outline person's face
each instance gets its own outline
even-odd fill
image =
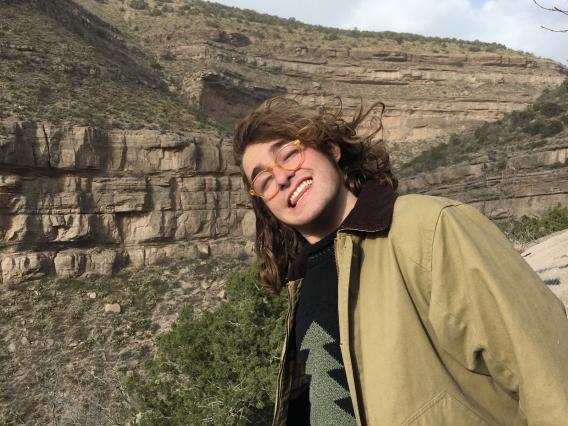
[[[340,157],[340,148],[336,145],[332,145],[332,158],[314,148],[304,144],[304,160],[299,169],[290,171],[277,167],[272,168],[278,189],[274,197],[262,200],[277,219],[303,233],[310,233],[319,226],[326,224],[330,221],[330,217],[337,215],[336,209],[341,205],[339,200],[343,192],[347,191],[337,164]],[[272,164],[276,151],[290,141],[278,139],[252,144],[246,147],[242,161],[242,166],[249,183],[253,181],[253,170],[261,170]]]

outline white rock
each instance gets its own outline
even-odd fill
[[[16,351],[16,347],[15,342],[14,344],[13,342],[8,345],[8,350],[11,354],[12,353]]]
[[[119,313],[121,312],[121,308],[119,304],[117,303],[113,303],[115,304],[105,304],[104,309],[105,313]]]
[[[90,299],[95,299],[97,296],[95,292],[90,292],[87,294]]]
[[[525,251],[522,255],[530,266],[538,273],[541,278],[555,294],[565,305],[568,309],[568,229],[544,238]]]
[[[204,259],[204,258],[208,258],[210,254],[210,249],[209,244],[205,243],[203,243],[197,245],[197,250],[199,258]]]

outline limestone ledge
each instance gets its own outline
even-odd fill
[[[55,126],[49,123],[18,122],[8,127],[8,134],[0,137],[0,251],[1,275],[4,283],[21,281],[52,273],[61,276],[75,276],[87,273],[106,273],[126,264],[142,265],[169,248],[176,254],[177,248],[207,240],[216,248],[224,240],[247,241],[255,235],[255,220],[238,170],[233,166],[230,146],[208,134],[184,135],[145,130],[138,131],[110,130],[73,126]],[[226,251],[239,256],[239,250]]]
[[[236,172],[232,162],[230,145],[219,139],[206,134],[193,133],[186,135],[149,130],[107,130],[98,128],[67,125],[58,126],[48,123],[24,122],[4,123],[8,135],[2,137],[0,132],[0,167],[32,168],[45,168],[57,171],[105,171],[126,172],[132,174],[152,173],[171,170],[200,173],[227,172]]]
[[[534,216],[541,216],[548,207],[558,204],[568,206],[568,170],[566,166],[568,155],[568,147],[558,147],[552,149],[520,154],[509,158],[502,169],[497,169],[493,163],[486,158],[481,158],[477,164],[461,164],[444,167],[410,177],[402,178],[399,189],[401,193],[419,193],[442,196],[459,200],[472,205],[492,219],[505,219],[509,217]]]
[[[560,85],[568,74],[568,69],[552,61],[526,57],[486,56],[407,56],[405,61],[384,60],[392,53],[379,52],[375,55],[369,52],[350,58],[339,57],[327,59],[319,57],[309,49],[307,54],[283,56],[260,55],[244,50],[227,49],[207,44],[201,52],[198,45],[171,47],[179,59],[202,61],[206,58],[225,64],[226,71],[203,70],[179,74],[180,91],[190,104],[206,112],[220,122],[232,124],[264,99],[279,95],[289,96],[306,105],[337,104],[336,97],[341,96],[345,112],[349,115],[357,109],[361,99],[384,101],[387,106],[384,122],[386,139],[393,142],[410,145],[420,140],[446,137],[452,133],[458,133],[479,123],[497,120],[506,113],[527,108],[542,90]]]
[[[31,251],[12,253],[0,253],[0,276],[2,285],[14,285],[33,280],[55,275],[60,278],[85,277],[92,275],[110,275],[127,266],[140,267],[155,264],[170,258],[179,257],[194,258],[223,257],[241,258],[245,259],[253,256],[253,243],[242,239],[228,238],[221,239],[179,242],[163,245],[140,245],[120,247],[101,247],[86,249],[70,249],[39,251]]]
[[[469,83],[503,83],[504,79],[517,83],[533,83],[560,84],[568,73],[565,67],[551,60],[499,55],[447,55],[415,55],[402,52],[358,49],[321,49],[298,46],[286,56],[260,55],[254,52],[239,51],[205,43],[203,44],[182,44],[171,49],[178,59],[196,60],[209,59],[229,63],[235,63],[267,71],[290,75],[309,77],[319,76],[327,79],[357,83],[380,84],[406,84],[410,82],[465,81]],[[472,73],[472,68],[483,70],[477,73]]]

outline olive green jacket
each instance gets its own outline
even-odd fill
[[[564,307],[492,223],[470,206],[443,198],[418,195],[397,196],[394,192],[373,182],[365,186],[353,210],[337,233],[335,248],[338,273],[338,308],[341,350],[357,423],[363,425],[568,425],[568,321]],[[294,355],[290,337],[305,261],[299,260],[289,273],[287,330],[278,378],[274,425],[285,425],[290,393],[294,391]]]

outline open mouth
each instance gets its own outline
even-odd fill
[[[289,199],[289,206],[294,207],[295,207],[298,201],[304,194],[312,184],[313,180],[309,178],[301,182],[292,194]]]

